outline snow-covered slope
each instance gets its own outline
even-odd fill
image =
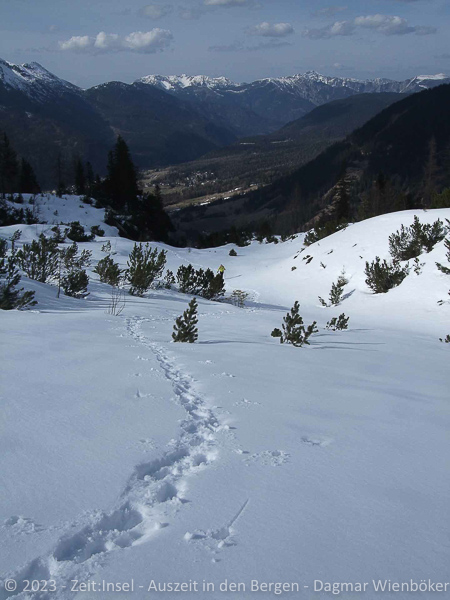
[[[137,82],[151,85],[172,93],[180,93],[187,88],[206,88],[224,93],[243,93],[270,85],[282,91],[295,94],[318,105],[323,103],[325,90],[330,94],[335,90],[346,90],[348,95],[355,94],[384,92],[409,93],[444,83],[448,83],[450,78],[442,73],[428,76],[424,75],[411,78],[404,81],[398,81],[382,78],[363,80],[352,78],[333,77],[322,75],[312,70],[302,74],[276,78],[267,78],[248,83],[236,83],[224,77],[212,78],[205,76],[189,76],[185,75],[173,76],[150,75],[137,80]],[[324,100],[329,101],[328,95]]]
[[[237,85],[225,77],[215,78],[200,75],[198,76],[189,76],[184,74],[177,76],[171,76],[151,75],[143,77],[136,81],[154,86],[167,91],[182,89],[189,87],[205,87],[211,89],[234,87]]]
[[[364,283],[364,261],[388,256],[388,236],[403,224],[410,225],[415,213],[423,223],[450,217],[450,209],[395,213],[355,224],[303,250],[303,236],[276,245],[254,243],[229,257],[230,246],[206,250],[167,248],[168,268],[174,271],[181,264],[215,268],[224,263],[227,294],[238,288],[249,293],[246,309],[199,298],[199,340],[195,345],[170,343],[174,320],[186,307],[190,298],[173,290],[152,290],[142,299],[129,296],[122,316],[107,315],[110,291],[92,275],[88,300],[56,299],[55,288],[22,279],[26,288],[35,289],[39,304],[29,312],[2,312],[2,437],[0,574],[18,581],[16,592],[0,588],[0,598],[110,599],[101,583],[134,585],[134,592],[115,593],[117,597],[145,599],[151,583],[192,582],[184,598],[254,597],[250,581],[294,583],[285,597],[330,598],[315,582],[368,582],[365,593],[351,593],[352,598],[377,598],[372,580],[447,582],[449,553],[446,517],[448,512],[449,346],[437,340],[450,332],[449,278],[436,268],[435,261],[446,262],[443,241],[421,259],[421,274],[410,273],[400,286],[383,295],[373,295]],[[283,345],[269,335],[297,299],[306,323],[317,320],[320,329],[306,349]],[[343,303],[334,309],[321,307],[316,296],[325,297],[344,266],[349,281]],[[54,580],[55,593],[21,592],[24,580]],[[133,242],[111,236],[115,257],[124,267]],[[342,312],[350,316],[349,331],[333,332],[324,329],[325,322]],[[3,238],[20,227],[25,240],[41,230],[35,225],[0,229]],[[224,580],[245,585],[236,593],[219,591]],[[79,246],[90,249],[98,261],[104,239]],[[98,585],[88,591],[69,592],[74,581]],[[214,584],[215,591],[203,592],[203,581]],[[421,598],[436,597],[429,590]]]
[[[50,100],[52,96],[63,91],[69,91],[74,92],[81,91],[76,86],[66,81],[59,78],[47,70],[38,63],[34,62],[28,64],[16,65],[0,59],[0,82],[8,89],[18,90],[24,93],[30,98],[35,101],[41,101]]]
[[[106,235],[117,235],[117,228],[104,223],[105,215],[105,209],[97,208],[90,204],[83,202],[82,197],[75,195],[65,194],[61,197],[48,193],[34,194],[22,194],[23,203],[6,201],[8,206],[17,210],[24,209],[29,209],[40,223],[47,226],[38,225],[38,229],[47,230],[56,225],[66,225],[74,221],[79,221],[81,225],[88,229],[93,226],[97,225],[104,230]],[[32,229],[26,228],[24,232],[29,230],[30,236],[34,236]],[[16,194],[15,199],[19,198]]]

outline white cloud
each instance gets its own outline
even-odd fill
[[[247,32],[252,35],[256,35],[266,37],[272,37],[274,38],[285,37],[294,33],[294,27],[289,23],[281,23],[271,24],[267,22],[264,22],[248,29]]]
[[[122,37],[116,34],[108,34],[104,32],[99,32],[95,37],[85,36],[74,36],[68,40],[59,42],[60,49],[64,51],[72,51],[90,54],[97,54],[111,52],[132,52],[148,54],[159,52],[167,48],[173,40],[173,36],[171,31],[157,28],[147,32],[133,32],[126,36]]]
[[[401,35],[414,32],[415,28],[409,26],[406,19],[396,16],[387,16],[385,15],[378,14],[374,15],[356,17],[354,21],[355,25],[365,28],[371,29],[375,29],[387,35]]]
[[[65,41],[60,41],[59,44],[61,50],[70,51],[83,51],[87,49],[91,45],[92,41],[89,36],[72,36],[69,40]]]
[[[123,47],[132,51],[148,53],[156,52],[168,47],[173,39],[173,34],[168,30],[157,28],[147,32],[134,32],[125,37],[123,41]]]
[[[120,47],[120,39],[119,35],[115,34],[107,34],[104,32],[99,32],[95,38],[93,46],[97,49],[101,51],[106,51],[114,48],[116,49]]]
[[[154,20],[158,20],[166,16],[171,13],[173,8],[172,5],[150,4],[143,7],[139,10],[139,14],[144,17]]]
[[[390,16],[377,14],[375,15],[360,16],[350,21],[338,21],[328,26],[316,29],[308,29],[303,32],[303,36],[312,39],[327,39],[338,36],[350,36],[354,34],[358,28],[369,29],[385,35],[404,35],[413,33],[417,35],[428,35],[436,33],[437,29],[435,27],[423,26],[410,26],[406,19],[396,16]]]

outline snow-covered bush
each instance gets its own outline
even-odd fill
[[[304,246],[308,246],[336,232],[348,227],[348,223],[344,221],[330,221],[322,225],[317,225],[312,229],[306,233],[304,240]]]
[[[114,286],[118,286],[121,279],[122,273],[119,264],[114,261],[109,254],[99,261],[93,271],[98,274],[101,282]]]
[[[164,277],[164,288],[167,289],[171,289],[172,287],[175,283],[176,282],[175,277],[172,271],[171,270],[167,270]]]
[[[198,321],[197,316],[197,311],[198,305],[195,297],[190,302],[187,309],[181,316],[176,319],[172,336],[173,342],[181,342],[194,343],[198,338],[198,330],[197,325]]]
[[[331,320],[327,322],[326,329],[332,330],[333,331],[340,330],[344,330],[348,329],[349,316],[347,318],[343,312],[339,317],[335,317],[331,319]]]
[[[450,267],[445,266],[440,263],[436,263],[436,265],[440,271],[444,273],[445,274],[450,275]],[[447,250],[446,257],[448,262],[450,263],[450,238],[447,238],[444,243],[445,246]],[[446,219],[448,224],[449,229],[450,231],[450,220]]]
[[[58,225],[55,226],[50,229],[53,233],[52,239],[53,238],[57,244],[62,243],[64,243],[66,235],[61,229]]]
[[[245,301],[249,295],[248,293],[244,291],[239,289],[234,289],[230,297],[232,304],[240,308],[244,308],[245,304]]]
[[[20,282],[21,278],[17,265],[17,257],[14,245],[14,241],[18,239],[18,236],[13,237],[11,255],[6,256],[8,245],[6,240],[0,239],[0,309],[5,310],[29,308],[37,303],[34,299],[35,292],[31,291],[23,292],[23,288],[16,289]]]
[[[74,221],[69,224],[70,226],[68,230],[66,230],[66,235],[71,241],[78,242],[88,242],[93,240],[95,236],[94,232],[89,235],[86,234],[84,228],[79,221]]]
[[[366,276],[365,282],[375,294],[380,293],[386,293],[391,289],[399,285],[409,273],[409,266],[401,267],[397,261],[393,261],[389,263],[385,260],[381,261],[378,255],[372,263],[366,262],[365,272]]]
[[[105,231],[102,229],[97,225],[92,225],[90,229],[92,237],[93,236],[103,237],[105,235]]]
[[[74,241],[70,247],[59,250],[58,277],[58,298],[60,293],[60,289],[63,289],[65,295],[77,298],[83,298],[88,295],[87,288],[89,282],[89,278],[86,272],[85,268],[89,266],[92,254],[90,251],[84,250],[79,255],[77,243]]]
[[[309,337],[314,333],[318,332],[316,320],[306,328],[303,322],[303,318],[299,314],[299,310],[300,306],[297,300],[289,313],[287,313],[283,320],[281,336],[279,334],[280,330],[276,328],[272,331],[271,335],[274,337],[280,337],[280,343],[285,343],[300,347],[304,345],[309,345]]]
[[[431,224],[421,224],[416,214],[412,225],[408,227],[401,225],[401,229],[389,236],[389,250],[394,260],[401,261],[409,260],[418,256],[424,251],[430,252],[437,243],[444,239],[446,233],[446,229],[440,219]]]
[[[190,294],[195,294],[211,300],[216,299],[223,295],[225,291],[223,276],[221,273],[214,275],[213,271],[209,268],[205,270],[201,269],[196,270],[190,263],[188,266],[182,265],[177,269],[177,280],[180,292]]]
[[[25,243],[17,253],[17,259],[20,267],[30,279],[45,283],[57,278],[58,274],[58,264],[59,259],[58,242],[53,238],[47,238],[42,232],[37,240],[32,240],[31,244]]]
[[[339,305],[342,300],[345,285],[349,282],[345,276],[345,271],[343,269],[336,283],[333,282],[329,295],[329,301],[328,303],[319,296],[319,301],[324,307],[328,307],[335,306]]]
[[[166,262],[166,251],[162,250],[158,253],[157,248],[152,249],[148,243],[143,246],[140,244],[135,243],[132,251],[129,257],[128,263],[128,268],[126,272],[126,277],[131,286],[129,291],[131,295],[142,296],[151,286],[156,279],[162,275]]]

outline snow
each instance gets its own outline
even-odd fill
[[[252,598],[251,581],[298,583],[301,592],[287,591],[285,597],[330,597],[329,592],[313,593],[314,582],[370,582],[365,594],[353,593],[352,598],[376,598],[372,580],[445,582],[448,578],[448,512],[449,346],[437,340],[450,332],[449,278],[436,268],[435,261],[446,263],[443,241],[419,260],[425,264],[419,276],[412,271],[400,286],[383,295],[373,295],[364,282],[364,261],[388,257],[388,236],[417,215],[422,223],[450,217],[450,209],[394,213],[363,221],[305,248],[302,234],[287,242],[202,250],[153,245],[167,250],[170,270],[191,262],[196,268],[226,266],[227,295],[238,287],[249,294],[245,309],[199,298],[199,340],[195,345],[170,343],[174,319],[184,311],[190,298],[173,290],[151,290],[143,299],[127,296],[125,310],[118,318],[106,313],[110,299],[109,289],[92,273],[88,299],[56,298],[56,288],[22,278],[24,287],[35,290],[39,304],[31,310],[1,312],[2,362],[0,516],[1,530],[0,575],[19,580],[55,580],[56,593],[11,592],[0,587],[0,598],[108,599],[112,592],[69,588],[74,582],[134,583],[134,592],[115,593],[119,598],[147,598],[149,583],[192,582],[184,598]],[[297,299],[306,323],[317,320],[320,329],[306,349],[283,345],[269,335]],[[42,207],[43,216],[57,210],[61,218],[102,225],[101,210],[80,206],[78,197],[50,198]],[[108,231],[108,237],[78,246],[92,250],[95,261],[102,257],[101,246],[109,238],[122,267],[134,243]],[[341,307],[322,308],[317,296],[325,297],[344,266],[349,281]],[[325,322],[342,312],[350,316],[349,331],[333,332],[324,329]],[[21,228],[25,240],[40,233],[39,225],[2,228],[2,238]],[[221,592],[218,586],[225,581],[244,584],[246,590]],[[215,583],[215,592],[202,591],[203,581]],[[434,598],[434,592],[422,592],[421,598]]]
[[[17,210],[29,208],[40,221],[38,225],[20,227],[23,233],[22,237],[22,241],[27,241],[37,232],[48,231],[56,225],[62,224],[66,225],[74,221],[79,221],[81,225],[88,229],[94,225],[98,225],[104,230],[106,235],[117,235],[118,231],[116,227],[104,224],[105,213],[105,209],[96,208],[92,205],[83,202],[82,197],[75,195],[65,194],[60,198],[53,194],[46,193],[44,194],[22,194],[23,203],[13,202],[7,201],[7,205]],[[29,237],[27,239],[23,238],[25,234]],[[45,227],[39,224],[46,224]]]
[[[0,81],[8,88],[16,89],[22,91],[30,97],[37,100],[41,100],[54,90],[63,90],[76,91],[80,89],[76,86],[66,81],[59,78],[48,71],[38,63],[34,62],[20,65],[16,65],[0,59]]]
[[[183,89],[191,87],[205,87],[211,89],[230,87],[234,87],[238,85],[225,77],[213,78],[201,75],[193,76],[183,75],[171,76],[151,75],[143,77],[137,80],[137,82],[161,87],[167,91],[172,90]]]

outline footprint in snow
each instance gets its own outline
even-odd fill
[[[285,452],[281,450],[274,450],[270,451],[269,450],[258,453],[255,453],[245,460],[247,463],[256,462],[260,462],[264,465],[271,466],[280,466],[288,462],[290,458],[290,454]]]
[[[213,375],[216,377],[224,377],[235,378],[236,376],[232,374],[224,372],[220,373],[217,373]]]
[[[261,405],[260,404],[260,403],[256,401],[251,401],[246,398],[242,398],[242,399],[235,402],[233,406],[238,406],[248,408]]]
[[[216,529],[210,529],[206,531],[198,530],[192,533],[187,531],[183,539],[188,542],[201,542],[207,549],[217,555],[223,549],[237,545],[235,524],[246,508],[249,502],[248,498],[230,521],[224,525]],[[220,562],[218,558],[213,558],[211,562]]]
[[[306,444],[311,446],[324,447],[325,447],[331,444],[333,440],[329,438],[322,438],[319,436],[302,436],[301,441]]]
[[[4,521],[4,527],[10,530],[15,534],[31,534],[40,532],[45,530],[44,527],[34,522],[33,519],[29,518],[19,515],[13,515]]]

